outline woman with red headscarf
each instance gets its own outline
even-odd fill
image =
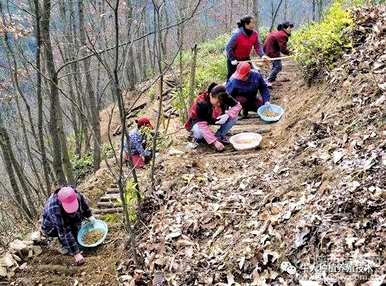
[[[128,133],[128,137],[125,142],[124,149],[125,161],[127,162],[129,159],[129,146],[130,144],[131,155],[130,160],[131,158],[132,163],[135,168],[143,168],[146,162],[150,161],[152,153],[150,149],[146,148],[146,142],[144,134],[145,127],[146,128],[154,129],[150,121],[147,117],[144,116],[137,119],[136,120],[137,127],[133,129]]]
[[[258,107],[270,101],[270,94],[266,83],[262,76],[256,71],[252,69],[249,63],[240,63],[237,67],[236,71],[229,80],[226,85],[226,92],[242,104],[243,112],[244,117],[247,117],[249,111],[257,111]],[[260,93],[261,97],[257,95]]]

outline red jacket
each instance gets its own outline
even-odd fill
[[[193,125],[200,121],[205,121],[209,124],[214,124],[217,117],[223,114],[222,108],[215,108],[211,105],[208,92],[201,92],[195,100],[192,106],[189,111],[189,117],[187,122],[186,122],[184,127],[189,131],[192,129]]]
[[[289,38],[289,34],[282,30],[283,31],[277,31],[269,33],[266,38],[264,45],[264,51],[267,56],[271,58],[273,58],[280,57],[280,53],[287,55],[290,53],[287,47],[288,40]]]
[[[227,55],[229,60],[233,61],[234,60],[245,60],[249,59],[252,48],[254,48],[256,52],[259,56],[263,56],[264,54],[259,42],[259,34],[254,30],[250,36],[248,36],[243,28],[239,28],[233,33],[231,38],[227,44],[226,49]]]

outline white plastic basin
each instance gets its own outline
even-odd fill
[[[260,134],[256,133],[248,132],[244,132],[246,133],[241,133],[233,136],[230,138],[230,142],[236,150],[246,150],[253,149],[259,146],[262,140],[262,136]]]

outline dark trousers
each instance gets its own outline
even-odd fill
[[[272,82],[276,81],[277,76],[282,70],[282,64],[281,60],[276,60],[272,62],[272,70],[268,78],[269,83],[270,82]]]
[[[242,105],[243,115],[246,116],[247,116],[249,111],[253,111],[256,112],[258,108],[262,105],[263,105],[263,99],[255,94],[245,94],[243,95],[237,95],[235,99]]]
[[[228,70],[227,77],[227,82],[229,79],[236,70],[237,69],[237,65],[232,65],[230,59],[227,59],[227,72]]]

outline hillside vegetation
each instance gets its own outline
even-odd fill
[[[256,285],[345,286],[349,285],[380,286],[386,283],[386,69],[386,6],[383,1],[346,1],[336,0],[320,22],[301,27],[292,35],[290,46],[296,55],[294,59],[284,61],[284,69],[278,79],[280,84],[272,90],[272,102],[283,106],[286,114],[278,123],[267,124],[255,116],[239,121],[231,131],[231,135],[243,132],[256,132],[264,136],[259,148],[247,151],[237,151],[228,145],[223,153],[215,153],[210,147],[203,145],[195,149],[186,148],[190,135],[180,126],[190,101],[211,82],[224,82],[226,74],[226,60],[222,52],[229,35],[223,35],[198,46],[195,83],[191,87],[192,50],[183,51],[165,75],[165,95],[157,96],[159,85],[145,94],[139,103],[145,106],[137,114],[146,114],[154,122],[160,121],[160,134],[153,174],[151,167],[137,172],[138,182],[133,181],[129,168],[120,166],[114,155],[119,155],[123,135],[110,140],[114,148],[103,146],[106,162],[93,174],[92,155],[88,151],[77,157],[74,144],[69,146],[74,175],[85,180],[78,189],[90,199],[93,210],[107,222],[110,230],[107,240],[98,248],[85,251],[86,265],[74,267],[72,257],[60,256],[50,243],[27,236],[23,241],[13,241],[0,259],[0,279],[11,285],[115,285],[123,286],[144,285]],[[160,117],[170,102],[180,115]],[[138,91],[134,91],[126,100],[122,112],[131,108]],[[101,125],[104,129],[111,124],[112,119],[103,115]],[[271,70],[263,65],[260,72],[265,75]],[[146,137],[152,138],[151,130],[146,130]],[[105,197],[115,197],[114,201],[106,202]],[[124,202],[116,197],[123,194]],[[131,123],[130,114],[124,114]],[[153,83],[160,83],[158,76]],[[107,209],[113,213],[102,213]]]

